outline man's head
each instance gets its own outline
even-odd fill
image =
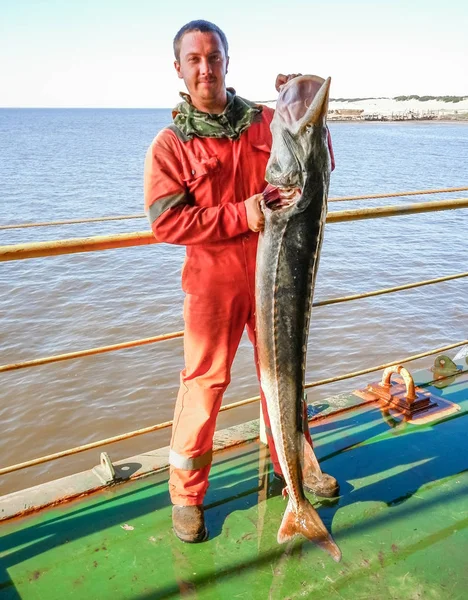
[[[181,42],[184,35],[191,32],[213,33],[218,35],[224,49],[226,58],[228,55],[228,41],[223,31],[216,25],[208,21],[202,20],[193,20],[185,25],[179,30],[174,38],[173,43],[174,55],[177,62],[180,62],[180,54]]]
[[[207,21],[197,20],[184,25],[176,35],[173,42],[175,58],[174,65],[178,75],[184,82],[190,94],[192,101],[196,108],[205,112],[219,113],[223,111],[226,104],[226,95],[225,78],[229,61],[228,52],[228,44],[225,34],[215,25]]]

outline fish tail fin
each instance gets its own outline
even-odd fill
[[[338,563],[341,559],[341,551],[326,528],[318,514],[306,498],[302,499],[299,504],[297,512],[294,509],[294,505],[290,497],[277,537],[278,543],[285,543],[297,535],[302,535],[325,551]]]

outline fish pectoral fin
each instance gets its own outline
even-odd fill
[[[297,512],[294,509],[293,501],[290,498],[277,536],[278,543],[285,543],[298,535],[302,535],[325,551],[338,563],[341,559],[341,551],[326,528],[318,514],[306,498],[300,502]]]

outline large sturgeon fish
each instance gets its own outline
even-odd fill
[[[271,127],[273,138],[271,154],[266,171],[266,179],[269,183],[262,205],[265,217],[265,227],[259,241],[256,274],[256,325],[261,384],[266,397],[272,432],[289,498],[277,539],[280,544],[300,534],[325,549],[337,562],[341,557],[341,552],[315,510],[305,496],[302,481],[302,466],[304,451],[314,454],[303,435],[303,402],[307,345],[312,299],[326,217],[330,167],[326,124],[330,79],[325,80],[316,76],[300,76],[289,81],[281,89]]]

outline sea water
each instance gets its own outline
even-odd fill
[[[164,244],[1,263],[0,272],[0,365],[153,336],[183,329],[180,272],[184,254],[183,248]],[[146,149],[157,132],[170,121],[170,110],[0,109],[0,225],[143,213],[143,166]],[[182,339],[0,374],[0,467],[130,431],[171,419],[183,360]],[[466,278],[403,292],[314,309],[309,339],[307,381],[313,381],[384,363],[466,338],[468,284]],[[467,210],[458,210],[327,225],[315,295],[316,301],[467,271]],[[468,186],[468,124],[435,122],[397,123],[330,123],[337,165],[331,180],[330,197]],[[149,230],[146,219],[137,219],[50,227],[0,230],[1,245]],[[99,449],[0,478],[1,493],[89,468],[98,463]],[[243,338],[224,403],[257,395],[258,389],[249,341]],[[167,444],[171,433],[167,430],[104,448],[116,460]],[[451,194],[330,203],[330,211],[468,196],[468,191]],[[373,374],[309,390],[308,403],[322,403],[332,395],[361,387],[379,377]],[[257,404],[219,415],[218,428],[242,422],[258,416]],[[431,366],[432,357],[408,367]]]

